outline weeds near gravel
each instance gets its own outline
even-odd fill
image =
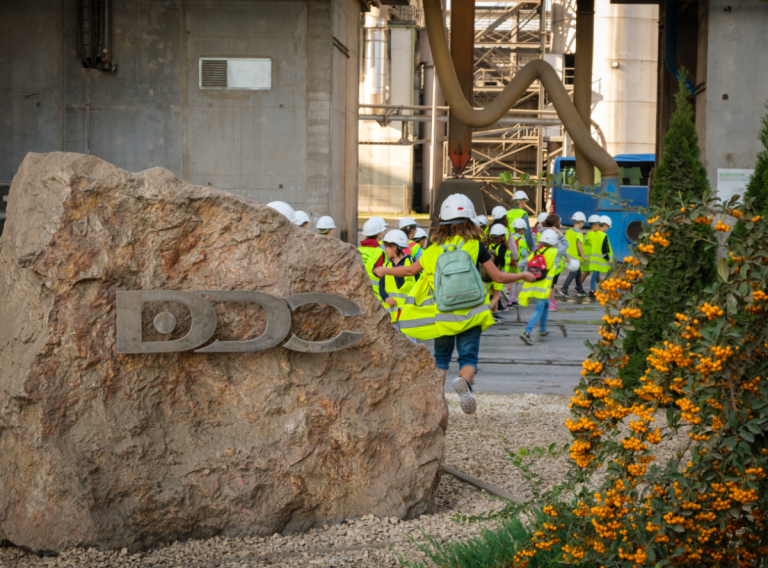
[[[516,553],[520,552],[533,536],[518,518],[498,523],[495,529],[484,528],[479,535],[462,542],[453,541],[442,544],[430,536],[422,532],[428,543],[417,543],[412,539],[421,552],[425,554],[435,566],[442,568],[500,568],[508,566]],[[557,557],[561,555],[559,547],[538,555],[530,561],[528,568],[547,568],[555,566]],[[408,568],[427,568],[424,563],[404,560],[400,554],[395,553],[400,564]]]

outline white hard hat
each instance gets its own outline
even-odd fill
[[[302,211],[296,211],[294,215],[293,221],[296,225],[300,226],[304,224],[310,222],[310,219],[306,212]]]
[[[591,224],[596,223],[600,223],[600,216],[595,214],[589,217],[588,222]]]
[[[402,230],[396,229],[388,231],[384,238],[382,242],[386,243],[390,243],[394,244],[403,249],[409,247],[409,242],[406,234]]]
[[[508,236],[508,232],[507,228],[500,224],[494,224],[490,230],[490,236]]]
[[[362,230],[363,235],[369,237],[374,237],[385,230],[387,226],[383,219],[377,216],[373,216],[364,223]]]
[[[551,246],[555,246],[559,239],[559,235],[555,230],[550,228],[542,232],[539,239],[541,243],[547,244]]]
[[[507,210],[502,206],[497,206],[493,208],[491,217],[492,216],[494,220],[498,220],[504,218],[507,214]]]
[[[287,218],[294,223],[295,211],[292,206],[282,201],[274,201],[267,204],[267,206],[277,211]]]
[[[479,226],[484,227],[488,226],[489,222],[487,216],[483,215],[478,215],[476,219]]]
[[[603,216],[600,216],[599,221],[601,224],[605,224],[609,226],[610,227],[612,227],[612,220],[609,216],[605,215],[601,215]]]
[[[549,213],[545,212],[543,212],[539,214],[537,218],[539,224],[543,223],[547,218],[549,215]]]
[[[513,196],[513,200],[517,201],[524,200],[528,200],[528,196],[525,191],[519,190],[515,192]]]
[[[514,229],[524,229],[528,228],[528,226],[525,219],[521,218],[517,218],[513,221],[512,225]]]
[[[417,225],[419,224],[412,218],[410,217],[405,217],[400,219],[399,224],[399,229],[403,229],[405,227]]]
[[[571,257],[568,263],[567,269],[571,272],[575,272],[579,270],[580,268],[580,262],[578,259]]]
[[[327,230],[331,229],[336,228],[333,219],[329,216],[323,216],[318,219],[316,226],[317,230]]]
[[[580,221],[582,222],[586,222],[586,217],[584,213],[579,211],[580,212],[575,212],[571,218],[572,220],[577,222]]]
[[[415,232],[414,239],[415,240],[417,241],[422,239],[428,237],[428,233],[423,229],[419,227],[418,227]]]
[[[445,199],[441,206],[440,213],[441,222],[464,218],[470,220],[476,217],[473,204],[470,199],[465,195],[456,193],[449,196]]]

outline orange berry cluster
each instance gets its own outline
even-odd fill
[[[670,244],[669,240],[668,240],[657,231],[652,235],[651,234],[650,239],[653,243],[658,244],[664,247],[668,247]]]
[[[696,415],[700,412],[700,407],[696,407],[688,398],[683,398],[677,401],[677,405],[681,408],[682,412],[682,419],[689,422],[693,424],[701,424],[701,418]]]
[[[728,232],[731,230],[731,226],[723,223],[722,222],[721,220],[718,220],[715,226],[715,230],[721,232]]]
[[[652,245],[640,244],[637,249],[646,254],[653,254],[654,252],[654,246]]]
[[[744,216],[744,212],[743,214],[740,210],[734,209],[730,212],[731,215],[737,219],[745,217]]]
[[[630,280],[635,280],[639,279],[643,277],[643,272],[639,270],[627,270],[626,273],[626,277]]]
[[[640,309],[636,308],[625,308],[620,310],[620,314],[627,319],[637,319],[641,317],[642,313]]]
[[[625,263],[635,266],[639,266],[640,264],[640,260],[634,257],[630,256],[628,256],[623,259]]]
[[[699,215],[694,221],[695,223],[700,224],[704,224],[709,225],[713,222],[714,218],[713,216],[708,217],[703,215]]]
[[[724,311],[716,305],[711,305],[706,302],[698,307],[698,309],[705,314],[708,318],[710,320],[724,315]]]
[[[753,297],[755,301],[763,301],[768,300],[768,294],[761,290],[757,290],[753,292]]]
[[[598,361],[594,361],[587,359],[582,363],[583,370],[581,374],[584,376],[589,372],[596,374],[602,373],[603,368],[603,364]]]

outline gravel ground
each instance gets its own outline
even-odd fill
[[[69,550],[54,558],[39,557],[15,548],[0,548],[0,568],[86,567],[103,568],[153,567],[158,568],[270,567],[281,568],[312,566],[353,567],[381,567],[398,565],[393,549],[412,561],[422,557],[407,537],[422,539],[421,530],[441,541],[464,538],[478,532],[485,523],[462,526],[450,520],[455,514],[474,515],[502,506],[502,502],[445,474],[438,489],[437,513],[406,522],[368,516],[339,525],[292,536],[274,535],[268,538],[215,539],[181,542],[136,554],[77,549]],[[474,476],[523,498],[531,497],[522,477],[506,458],[507,452],[537,446],[547,449],[554,441],[560,448],[572,439],[564,423],[569,414],[567,397],[529,394],[516,395],[478,394],[478,412],[470,417],[461,413],[456,395],[447,394],[450,411],[450,419],[447,435],[447,465]],[[550,484],[560,481],[566,467],[567,455],[539,459],[533,468]],[[679,436],[674,440],[666,442],[657,459],[661,462],[684,445],[688,437]],[[658,426],[663,427],[665,420],[657,417]]]

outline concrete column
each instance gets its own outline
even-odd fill
[[[432,177],[436,191],[443,179],[443,168],[444,142],[438,143],[435,149],[430,141],[424,144],[423,157],[422,184],[422,198],[423,210],[426,211],[431,198],[430,187],[430,167],[432,170]],[[435,80],[434,62],[429,44],[426,30],[422,30],[420,42],[420,59],[425,65],[424,90],[424,105],[432,107],[434,99],[435,106],[445,106],[445,100],[439,82]],[[444,138],[446,134],[446,122],[436,122],[436,139]],[[426,139],[431,136],[431,123],[424,123],[423,135]],[[445,111],[438,111],[437,116],[445,115]],[[431,116],[431,111],[426,111],[425,115]],[[436,92],[432,89],[436,84]],[[431,159],[434,152],[434,161]]]

